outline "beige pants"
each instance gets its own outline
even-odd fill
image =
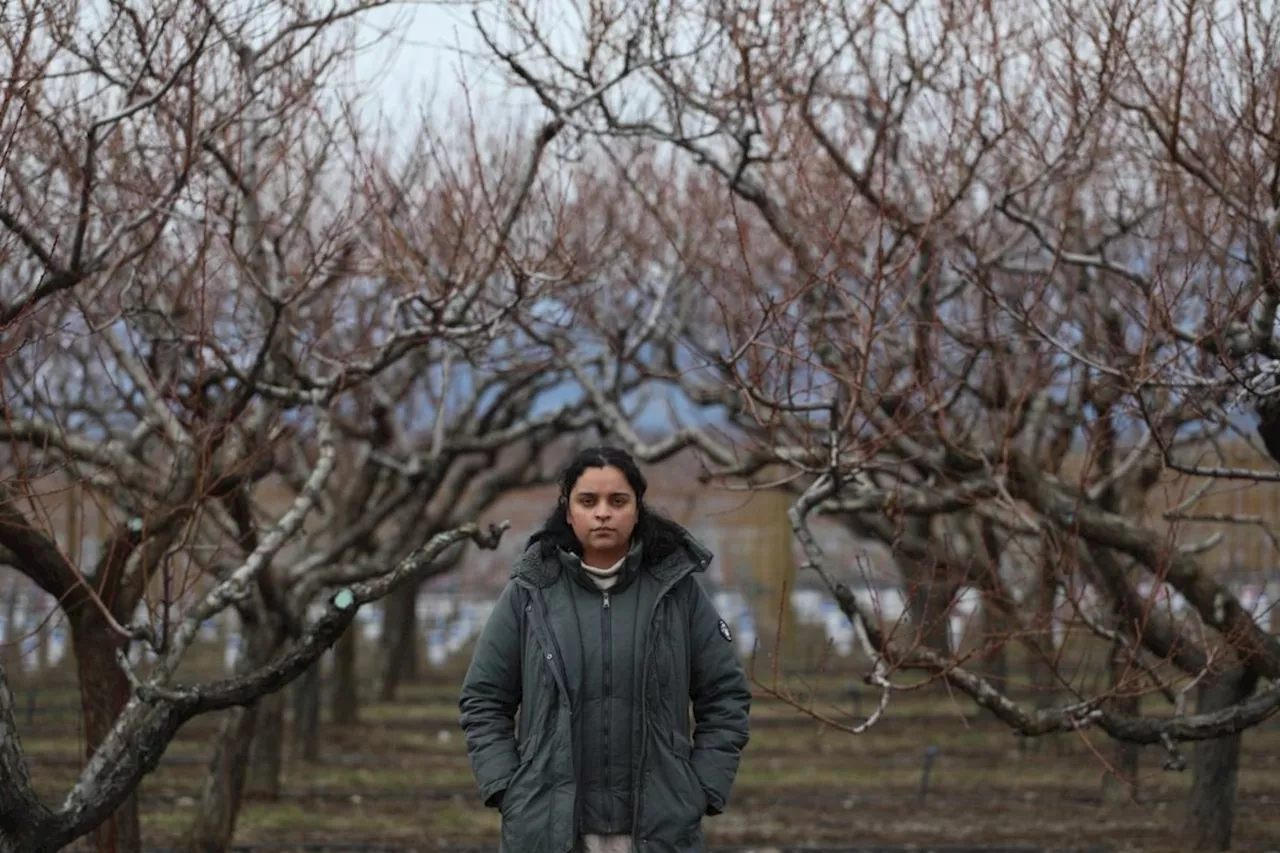
[[[631,835],[604,835],[586,834],[581,837],[580,850],[584,853],[632,853]]]

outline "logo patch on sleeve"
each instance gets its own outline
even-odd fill
[[[733,638],[731,631],[727,623],[722,619],[718,621],[718,630],[722,637],[727,641],[732,642]]]

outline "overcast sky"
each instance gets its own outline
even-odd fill
[[[398,106],[427,110],[440,119],[447,118],[446,110],[460,102],[464,94],[463,75],[473,95],[473,104],[499,119],[531,104],[530,95],[507,85],[476,28],[468,4],[407,3],[373,11],[365,19],[365,29],[370,35],[394,22],[403,22],[396,28],[398,47],[390,54],[385,50],[367,50],[358,61],[358,72],[371,92],[388,111]]]

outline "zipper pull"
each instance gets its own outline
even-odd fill
[[[603,609],[610,609],[610,593],[607,591],[603,591]]]

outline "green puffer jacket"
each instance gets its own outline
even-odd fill
[[[600,761],[599,733],[583,730],[584,643],[600,643],[599,638],[583,638],[574,596],[583,594],[563,559],[545,558],[536,544],[523,554],[482,632],[464,682],[459,705],[471,763],[483,801],[502,809],[501,853],[572,853],[577,841],[582,804],[579,785],[586,776],[586,761]],[[643,638],[631,692],[635,699],[629,736],[610,740],[630,745],[630,830],[638,853],[699,853],[704,849],[701,819],[725,809],[749,733],[750,691],[729,632],[694,573],[705,571],[712,554],[688,536],[682,549],[655,563],[644,562],[623,594],[637,598],[627,606],[645,619],[633,635]],[[690,734],[689,711],[692,703],[694,726]]]

